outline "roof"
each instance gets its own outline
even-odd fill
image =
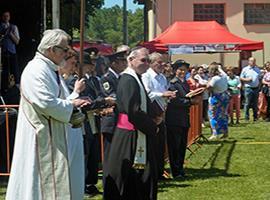
[[[254,41],[242,38],[233,34],[226,29],[215,21],[194,21],[190,22],[184,21],[177,21],[154,39],[152,41],[144,43],[143,46],[161,51],[168,48],[168,46],[177,45],[210,45],[208,44],[216,45],[220,44],[221,45],[230,45],[234,46],[233,50],[258,50],[263,49],[263,42],[259,41]]]

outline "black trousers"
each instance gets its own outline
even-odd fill
[[[99,141],[98,134],[86,133],[88,134],[84,135],[84,141],[85,161],[85,165],[86,171],[85,175],[86,175],[85,181],[85,185],[93,185],[97,184],[98,180],[98,171],[99,157],[100,159],[99,153],[100,155],[99,146]]]
[[[266,96],[267,102],[267,118],[270,119],[270,96]]]
[[[103,135],[103,150],[104,154],[103,157],[104,155],[103,160],[104,158],[103,163],[104,164],[106,164],[106,162],[108,159],[110,148],[113,136],[113,134],[111,133],[102,133]]]
[[[9,82],[9,75],[13,74],[15,79],[15,83],[18,84],[19,82],[19,72],[20,74],[18,67],[17,55],[7,52],[3,52],[2,55],[2,68],[1,83],[1,87],[2,91],[6,90],[8,88]]]
[[[203,101],[203,120],[205,121],[209,121],[208,116],[208,99],[204,100]]]
[[[167,139],[169,154],[170,163],[172,175],[174,177],[178,175],[183,170],[183,166],[186,152],[188,135],[189,127],[181,127],[171,126],[167,125]]]
[[[158,126],[159,128],[159,132],[157,134],[157,152],[156,150],[157,155],[156,155],[158,167],[158,177],[161,177],[163,175],[164,171],[164,155],[165,151],[166,137],[166,127],[164,122],[163,122]]]

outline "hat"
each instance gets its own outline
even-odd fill
[[[123,52],[117,52],[108,56],[108,57],[111,63],[112,62],[118,60],[126,60],[127,56],[126,51],[121,51]]]
[[[92,65],[93,64],[89,53],[85,52],[83,52],[83,63],[86,64],[91,64]]]
[[[130,47],[126,45],[121,45],[117,47],[116,51],[117,53],[120,52],[126,52],[128,54],[130,50]]]
[[[182,67],[185,66],[188,68],[189,68],[190,64],[183,60],[179,60],[175,61],[172,65],[173,70],[177,70],[177,69]]]

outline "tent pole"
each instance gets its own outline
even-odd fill
[[[169,56],[169,62],[171,65],[172,60],[172,56],[171,51],[168,52]]]
[[[262,52],[263,60],[263,66],[265,63],[265,51],[264,47]]]
[[[81,4],[80,17],[80,55],[79,59],[80,63],[81,66],[83,65],[83,58],[84,42],[84,33],[85,17],[85,0],[81,0]],[[81,67],[79,69],[79,76],[81,79],[82,75],[82,67]]]

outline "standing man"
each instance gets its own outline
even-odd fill
[[[248,61],[249,65],[243,68],[241,73],[240,75],[240,79],[243,83],[244,87],[245,107],[244,105],[245,115],[245,120],[249,120],[250,118],[249,113],[249,109],[252,108],[253,110],[253,120],[255,121],[259,120],[257,115],[258,111],[258,103],[259,89],[261,74],[260,70],[256,65],[256,59],[252,57],[250,57]]]
[[[104,184],[104,199],[115,200],[123,199],[128,200],[148,199],[153,200],[157,199],[157,174],[155,138],[158,131],[157,124],[161,122],[156,119],[156,124],[152,118],[149,105],[150,101],[148,98],[141,80],[141,74],[145,73],[149,66],[148,50],[144,48],[133,49],[127,59],[128,61],[128,67],[123,73],[118,84],[117,95],[117,101],[118,119],[109,154],[108,162],[104,170],[105,181]]]
[[[21,80],[21,99],[18,118],[12,166],[7,190],[6,199],[11,200],[26,200],[57,199],[61,200],[72,199],[73,196],[72,179],[71,173],[81,173],[78,171],[70,171],[68,154],[69,148],[66,139],[66,132],[68,123],[73,121],[74,117],[73,112],[74,108],[81,107],[90,103],[88,100],[80,99],[75,99],[71,100],[66,98],[62,83],[58,75],[58,66],[63,62],[68,50],[68,41],[70,37],[67,33],[59,29],[45,31],[42,39],[38,47],[38,51],[32,61],[29,62],[25,68]],[[83,118],[79,118],[81,123]]]
[[[107,73],[102,77],[100,81],[102,90],[105,97],[111,97],[116,100],[116,91],[118,84],[119,79],[121,74],[127,66],[126,53],[126,51],[122,51],[109,56],[110,63],[111,63]],[[116,121],[115,111],[101,117],[101,133],[103,134],[104,148],[104,153],[103,168],[105,164],[106,166],[106,162],[108,158],[111,143],[113,135],[114,130],[116,125]]]
[[[100,154],[99,142],[100,124],[100,120],[99,116],[97,116],[95,110],[105,108],[112,103],[110,97],[104,98],[101,90],[99,81],[95,74],[96,73],[94,64],[93,64],[89,54],[84,51],[84,63],[82,69],[86,85],[85,90],[81,94],[81,96],[85,96],[89,97],[92,101],[91,105],[85,107],[83,110],[86,115],[86,119],[84,125],[86,133],[84,137],[85,157],[86,156],[85,162],[86,168],[85,189],[85,193],[91,196],[94,196],[100,193],[97,188],[96,185],[98,181],[98,166]]]
[[[153,103],[157,105],[160,110],[160,116],[164,119],[164,115],[167,105],[167,98],[176,98],[176,93],[172,91],[168,91],[168,83],[166,78],[163,74],[165,63],[160,53],[155,52],[149,55],[150,63],[150,68],[142,76],[142,80],[149,97]],[[164,155],[165,149],[166,133],[166,129],[163,121],[159,126],[159,132],[157,135],[157,151],[158,173],[158,179],[167,179],[163,176],[164,170]]]
[[[19,85],[19,72],[17,60],[16,49],[16,45],[18,45],[20,40],[19,32],[17,26],[9,22],[10,20],[10,13],[9,11],[5,11],[2,15],[2,21],[0,25],[0,39],[2,36],[2,65],[1,90],[4,91],[8,88],[9,82],[9,75],[13,74],[15,79],[15,83]]]

